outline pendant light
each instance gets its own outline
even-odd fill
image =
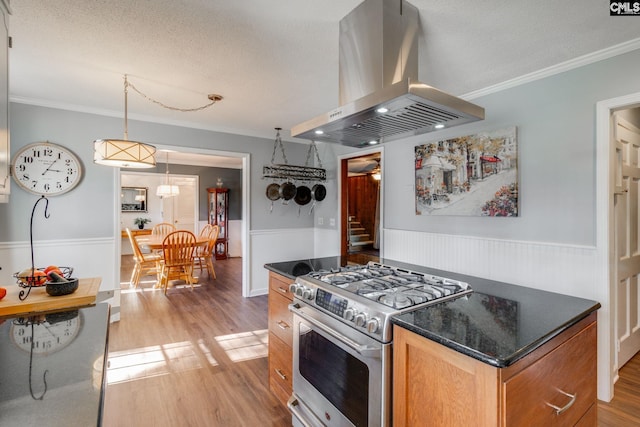
[[[156,194],[158,196],[161,198],[165,198],[172,197],[179,195],[180,191],[179,190],[179,186],[175,185],[171,185],[169,182],[169,175],[168,158],[169,154],[167,151],[166,162],[165,183],[157,187]]]
[[[124,139],[99,139],[94,141],[94,163],[104,165],[123,168],[150,168],[156,166],[155,156],[156,148],[152,145],[128,140],[127,101],[128,85],[127,74],[124,77]]]

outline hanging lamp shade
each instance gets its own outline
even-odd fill
[[[152,145],[128,140],[128,107],[127,98],[129,82],[126,74],[124,77],[124,139],[99,139],[94,141],[94,163],[108,166],[124,168],[150,168],[156,166],[155,156],[156,148]]]
[[[156,190],[156,195],[162,198],[173,197],[179,195],[180,191],[179,190],[179,186],[170,184],[169,178],[169,174],[168,159],[169,153],[167,152],[166,162],[165,183],[158,186]]]
[[[179,195],[180,191],[179,190],[179,186],[175,185],[162,184],[157,187],[156,194],[157,196],[165,198],[167,197],[171,197]]]
[[[155,156],[156,148],[151,145],[133,141],[113,139],[99,139],[94,141],[94,163],[109,166],[125,168],[151,168],[156,166]]]

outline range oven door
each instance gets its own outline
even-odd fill
[[[294,300],[294,304],[288,306],[293,313],[293,395],[289,402],[289,407],[293,414],[293,424],[305,426],[388,426],[390,422],[390,394],[391,344],[383,344],[304,303]]]

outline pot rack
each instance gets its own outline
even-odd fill
[[[263,166],[263,179],[267,178],[287,180],[306,181],[326,181],[326,170],[322,167],[322,163],[316,146],[314,141],[312,140],[307,153],[307,157],[304,166],[290,165],[287,159],[280,135],[281,128],[274,128],[277,131],[270,165]],[[283,158],[284,164],[275,164],[276,151],[279,146]],[[319,168],[308,166],[313,153],[314,153],[320,166]]]

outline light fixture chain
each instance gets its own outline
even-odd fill
[[[191,112],[203,110],[217,103],[220,99],[214,96],[210,103],[200,107],[192,108],[181,108],[169,106],[163,103],[148,96],[142,92],[131,83],[127,81],[126,85],[132,88],[136,92],[144,98],[164,108],[175,111],[186,112]]]

